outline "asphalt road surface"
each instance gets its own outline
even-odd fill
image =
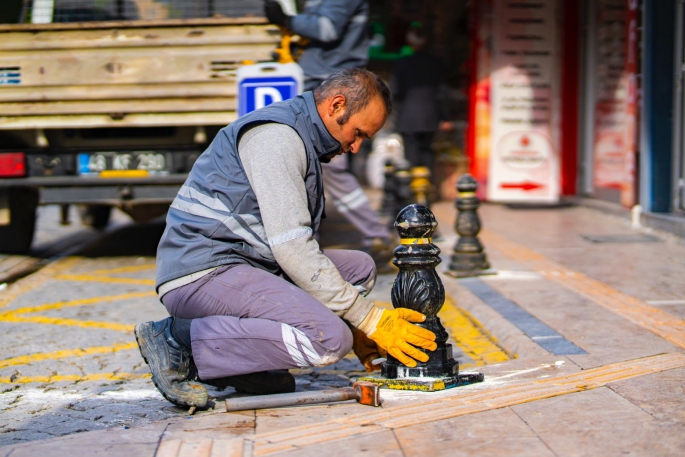
[[[71,225],[59,225],[59,207],[40,208],[37,232],[31,257],[22,257],[39,261],[39,270],[0,289],[0,331],[2,335],[0,363],[0,446],[99,429],[140,425],[171,417],[184,416],[187,412],[165,401],[150,382],[148,368],[141,358],[133,336],[133,328],[136,323],[164,318],[168,315],[154,293],[154,257],[158,240],[164,228],[163,219],[143,224],[135,224],[123,213],[115,212],[107,230],[100,232],[81,225],[74,209],[71,215]],[[356,359],[349,358],[324,369],[297,371],[299,390],[349,385],[350,379],[363,373]],[[214,394],[219,397],[234,393],[231,388]],[[4,256],[4,262],[14,263],[18,257]]]

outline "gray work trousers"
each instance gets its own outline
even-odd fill
[[[377,214],[371,207],[368,199],[355,176],[347,169],[347,156],[341,155],[333,158],[330,163],[322,163],[324,188],[329,194],[336,208],[349,222],[353,224],[366,240],[389,237],[389,229],[382,223]]]
[[[192,354],[201,379],[206,380],[269,370],[328,365],[336,362],[350,351],[352,346],[352,334],[345,322],[312,296],[283,278],[246,264],[221,267],[194,282],[168,292],[161,299],[171,316],[191,320]],[[364,252],[347,250],[327,250],[323,253],[332,261],[344,279],[362,291],[369,291],[375,283],[376,272],[373,260]]]

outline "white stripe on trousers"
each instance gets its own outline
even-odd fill
[[[318,366],[322,364],[322,359],[314,349],[311,342],[302,331],[287,324],[283,323],[281,324],[282,332],[282,337],[287,350],[293,360],[299,367],[314,366]],[[304,352],[304,354],[299,349],[297,344],[298,340]],[[309,362],[306,361],[308,358]]]
[[[358,208],[368,202],[368,198],[362,189],[358,188],[340,199],[334,199],[333,201],[335,205],[339,212],[343,213]]]
[[[283,323],[281,324],[282,330],[282,337],[285,344],[287,350],[293,360],[298,367],[304,367],[309,366],[305,360],[303,355],[297,346],[296,338],[292,327],[287,324]]]

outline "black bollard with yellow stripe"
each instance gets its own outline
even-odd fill
[[[404,208],[398,215],[394,225],[402,242],[394,251],[395,258],[393,262],[400,270],[391,290],[392,303],[395,308],[408,308],[426,315],[426,321],[418,325],[435,333],[437,346],[435,351],[422,350],[430,356],[428,362],[419,362],[416,367],[407,367],[391,356],[382,364],[381,377],[366,377],[361,379],[374,382],[390,389],[429,391],[439,390],[484,380],[481,373],[459,375],[458,362],[453,358],[452,345],[447,342],[448,336],[437,314],[445,302],[445,289],[435,267],[441,262],[439,255],[441,251],[431,240],[437,226],[437,222],[432,212],[424,206],[413,204]]]
[[[453,249],[448,275],[458,277],[465,277],[493,274],[497,273],[491,269],[482,245],[478,237],[481,227],[480,219],[477,212],[480,202],[476,194],[478,182],[469,174],[462,175],[456,185],[458,193],[455,205],[458,211],[455,228],[459,236],[458,240]]]
[[[410,186],[414,198],[414,202],[422,206],[430,207],[432,202],[433,187],[431,183],[431,172],[428,167],[420,166],[411,168],[411,178],[412,178]]]

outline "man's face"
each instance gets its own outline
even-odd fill
[[[386,118],[385,106],[380,97],[375,97],[361,110],[352,115],[344,122],[344,116],[347,108],[344,95],[336,95],[317,107],[329,133],[341,144],[341,150],[330,156],[339,155],[348,152],[357,153],[360,149],[363,140],[374,136],[384,125]]]

